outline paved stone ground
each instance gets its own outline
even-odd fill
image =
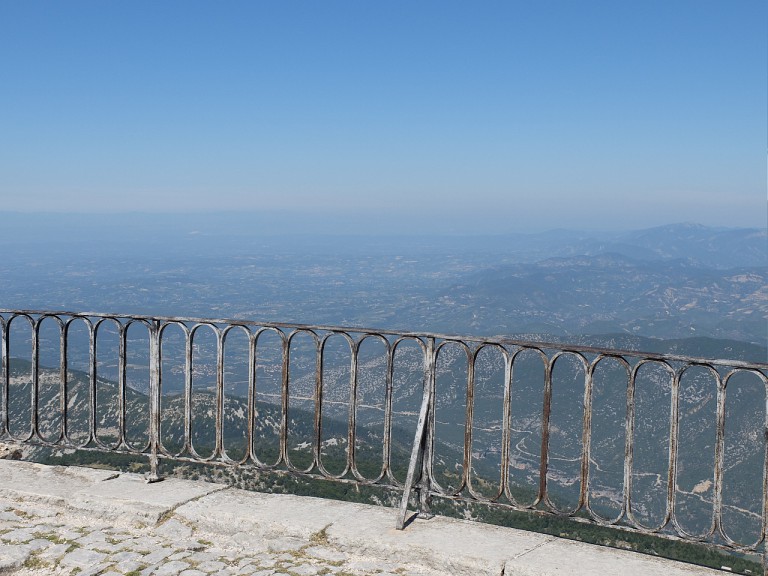
[[[396,561],[388,562],[352,554],[341,550],[329,543],[322,530],[306,538],[287,537],[259,541],[242,533],[228,534],[205,532],[196,527],[191,527],[175,518],[161,519],[156,525],[117,523],[56,506],[38,502],[31,503],[3,497],[0,501],[0,572],[24,576],[62,575],[95,576],[151,576],[255,576],[376,575],[385,576],[411,574],[431,576],[439,573],[411,562],[400,564]]]

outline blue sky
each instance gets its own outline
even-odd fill
[[[347,214],[379,231],[403,220],[433,231],[472,232],[536,231],[557,227],[602,229],[635,228],[688,220],[716,226],[766,226],[768,4],[761,0],[719,1],[569,2],[45,2],[0,0],[0,211],[122,212],[298,211],[315,214]]]

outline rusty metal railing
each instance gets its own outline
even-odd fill
[[[564,515],[603,526],[702,543],[740,552],[764,555],[768,512],[768,364],[490,338],[230,320],[43,311],[0,310],[2,370],[0,385],[0,439],[66,449],[94,450],[147,456],[150,466],[149,481],[159,480],[159,462],[164,459],[273,470],[403,491],[396,527],[403,529],[415,491],[420,514],[429,515],[432,498],[475,503],[506,509]]]

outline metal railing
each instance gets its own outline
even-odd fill
[[[768,364],[491,338],[229,320],[42,311],[0,310],[2,377],[0,388],[0,439],[64,449],[93,450],[147,456],[150,465],[149,482],[158,480],[160,459],[274,470],[337,481],[388,488],[403,492],[397,527],[404,528],[412,492],[417,492],[420,513],[429,515],[432,498],[481,504],[504,509],[562,515],[603,526],[716,546],[765,557],[768,479]]]

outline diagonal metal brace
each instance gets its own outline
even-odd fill
[[[424,393],[412,449],[406,481],[404,486],[404,490],[396,525],[396,530],[404,530],[408,504],[415,480],[417,466],[420,460],[424,456],[429,408],[431,402],[432,386],[428,384],[424,386]]]

